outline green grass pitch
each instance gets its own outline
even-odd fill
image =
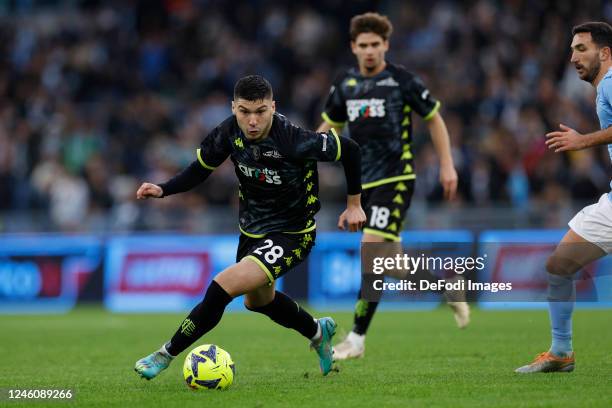
[[[364,359],[339,363],[340,371],[323,378],[319,373],[315,353],[308,350],[307,342],[297,333],[279,327],[265,317],[249,313],[227,313],[218,327],[196,344],[215,343],[230,352],[236,364],[236,380],[228,391],[190,391],[182,380],[183,354],[159,377],[151,381],[141,380],[133,370],[134,361],[160,346],[174,331],[183,315],[113,315],[96,308],[80,308],[66,315],[53,316],[0,316],[0,388],[41,388],[73,388],[76,398],[71,402],[0,401],[0,406],[33,406],[166,407],[364,407],[474,407],[550,407],[563,406],[586,407],[612,407],[612,316],[609,310],[576,310],[574,322],[577,367],[574,373],[519,376],[512,371],[528,361],[550,344],[547,311],[474,311],[471,325],[465,330],[456,330],[450,311],[444,308],[431,311],[380,312],[373,322]],[[338,339],[351,328],[351,313],[334,313],[339,325]]]

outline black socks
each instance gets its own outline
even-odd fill
[[[176,356],[186,349],[206,333],[216,326],[220,320],[226,307],[233,299],[214,279],[209,286],[202,302],[197,305],[183,321],[169,343],[166,344],[166,349],[172,356]]]
[[[311,339],[316,335],[318,328],[318,324],[310,314],[303,309],[294,301],[282,292],[276,291],[274,299],[266,305],[254,308],[247,308],[252,311],[264,314],[277,323],[282,326],[296,330],[306,338]]]

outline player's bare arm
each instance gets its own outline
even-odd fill
[[[546,134],[546,145],[556,153],[567,151],[575,151],[597,146],[611,144],[612,142],[612,127],[591,133],[587,134],[582,134],[571,128],[563,124],[560,124],[560,130],[552,132]]]
[[[440,182],[443,188],[445,200],[451,200],[455,198],[458,182],[458,177],[454,165],[451,153],[450,140],[445,123],[440,113],[436,113],[433,117],[426,122],[432,139],[433,144],[440,161]]]

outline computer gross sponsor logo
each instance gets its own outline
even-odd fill
[[[359,118],[380,118],[385,117],[386,113],[385,108],[385,99],[371,98],[369,99],[350,99],[346,102],[348,118],[352,122]]]
[[[281,177],[278,173],[278,171],[266,168],[255,168],[247,166],[243,164],[239,164],[238,167],[244,176],[245,175],[247,177],[257,179],[256,180],[270,184],[274,184],[278,185],[282,184]]]

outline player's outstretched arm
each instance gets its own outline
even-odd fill
[[[204,181],[212,172],[212,171],[203,167],[198,161],[194,161],[186,168],[178,174],[166,182],[158,185],[146,182],[141,185],[137,191],[136,195],[138,199],[157,198],[161,198],[166,196],[183,192],[190,190]]]
[[[571,128],[563,124],[560,124],[560,130],[546,134],[547,139],[546,144],[550,149],[557,153],[559,152],[580,150],[601,145],[607,145],[612,143],[612,127],[591,133],[583,135]]]
[[[440,182],[443,188],[445,199],[450,200],[454,199],[457,190],[458,178],[454,165],[451,153],[450,139],[448,133],[444,120],[440,114],[436,113],[432,118],[427,121],[428,128],[432,139],[433,144],[440,161]]]

